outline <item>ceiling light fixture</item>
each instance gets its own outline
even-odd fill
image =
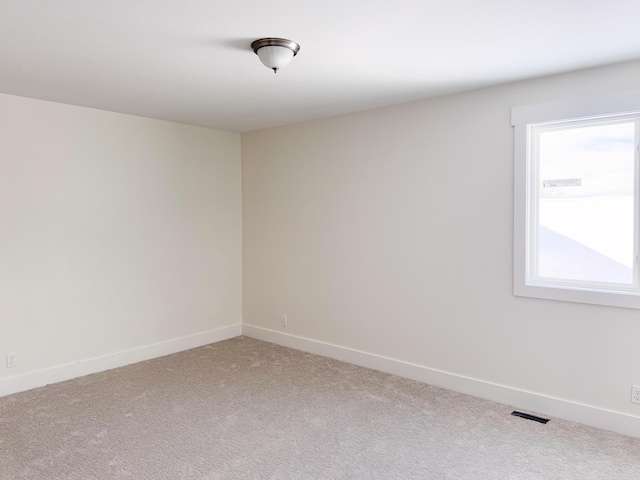
[[[288,65],[301,48],[298,44],[290,40],[279,38],[265,38],[254,41],[250,46],[258,56],[263,64],[277,73],[279,69]]]

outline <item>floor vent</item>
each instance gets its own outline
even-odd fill
[[[516,411],[512,411],[511,415],[538,422],[544,424],[548,423],[550,419],[547,419],[540,417],[521,412]]]

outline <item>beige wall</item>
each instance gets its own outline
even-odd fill
[[[0,378],[7,377],[191,335],[241,322],[241,175],[239,135],[161,121],[5,95],[0,95],[0,347],[2,358]],[[4,369],[4,352],[17,352],[19,368]]]
[[[510,107],[636,88],[640,61],[472,92],[406,105],[242,135],[242,199],[240,135],[0,94],[0,353],[17,352],[19,368],[0,370],[0,379],[239,324],[243,317],[241,287],[243,273],[244,323],[369,352],[517,389],[640,416],[640,407],[629,402],[630,384],[640,384],[640,312],[633,310],[512,297],[513,173]],[[289,315],[289,327],[280,328],[281,313]]]
[[[510,123],[510,107],[636,89],[640,63],[636,62],[475,91],[412,104],[250,133],[242,136],[243,176],[243,298],[245,323],[389,357],[517,389],[638,416],[640,407],[630,403],[630,384],[640,384],[640,312],[635,310],[514,297],[512,293],[513,211],[513,133]],[[279,327],[281,313],[288,314],[288,328]]]

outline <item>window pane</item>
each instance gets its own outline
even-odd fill
[[[537,246],[534,258],[538,278],[605,283],[633,284],[635,263],[634,208],[635,122],[626,122],[542,128],[538,138],[539,171],[538,190]]]

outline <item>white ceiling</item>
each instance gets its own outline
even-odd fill
[[[640,58],[640,0],[621,0],[226,0],[0,0],[0,92],[241,132],[417,100],[498,83]],[[271,35],[298,41],[302,50],[289,66],[275,74],[262,65],[249,46],[253,40]]]

